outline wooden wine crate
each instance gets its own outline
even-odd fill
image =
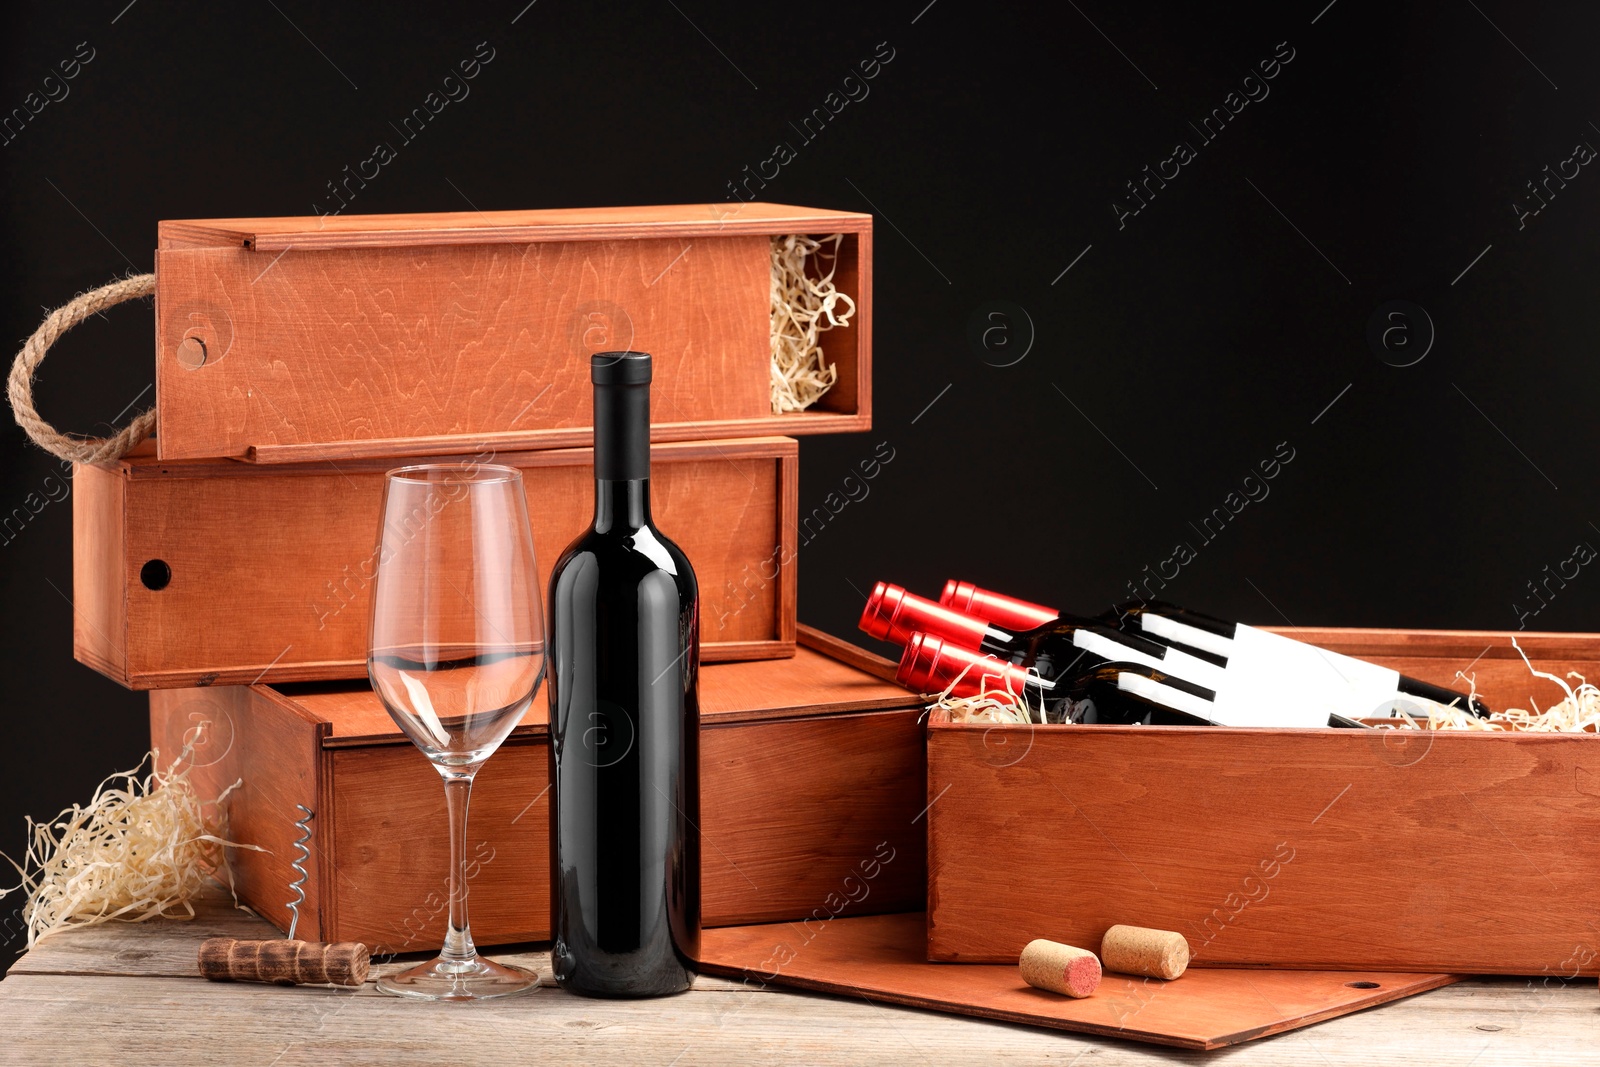
[[[269,467],[224,460],[161,461],[146,453],[103,466],[77,466],[74,478],[74,640],[77,659],[134,689],[365,677],[370,596],[385,472],[397,463],[376,459]],[[794,653],[797,480],[797,443],[788,437],[670,443],[652,447],[652,507],[658,523],[689,555],[700,581],[703,660],[787,657]],[[566,545],[592,521],[592,449],[562,449],[476,457],[521,468],[543,582]]]
[[[1092,947],[1113,923],[1177,930],[1187,936],[1197,964],[1578,976],[1600,974],[1600,759],[1600,735],[1090,726],[1000,727],[951,724],[947,715],[932,718],[928,731],[929,960],[1009,962],[1036,936]],[[1549,706],[1564,696],[1554,684],[1532,677],[1504,632],[1283,631],[1438,684],[1454,685],[1457,670],[1470,671],[1493,708]],[[1600,678],[1600,634],[1515,634],[1541,670]]]
[[[708,926],[917,910],[923,906],[926,873],[921,815],[925,775],[922,712],[914,695],[878,676],[888,672],[877,658],[802,627],[803,648],[792,659],[703,666],[700,676],[703,916]],[[445,923],[447,823],[440,777],[396,727],[365,684],[321,684],[152,691],[152,737],[164,763],[190,741],[195,788],[205,797],[241,781],[228,802],[230,839],[270,851],[229,850],[240,899],[281,928],[287,926],[299,804],[313,811],[299,937],[364,941],[379,951],[430,949],[441,943]],[[487,945],[549,938],[547,711],[542,692],[519,727],[479,773],[470,807],[471,917],[475,938]]]
[[[633,348],[654,355],[653,441],[864,430],[870,428],[871,215],[760,203],[726,204],[397,215],[163,221],[156,258],[158,448],[161,458],[236,457],[266,463],[573,446],[591,441],[590,352]],[[823,334],[824,357],[839,370],[838,382],[811,410],[775,417],[770,405],[770,237],[844,234],[834,281],[857,307],[851,323]]]

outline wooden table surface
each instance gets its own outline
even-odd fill
[[[565,994],[552,985],[548,953],[489,954],[537,969],[548,987],[509,1001],[481,1005],[421,1004],[380,995],[370,983],[357,991],[209,983],[196,975],[196,947],[206,936],[276,937],[266,922],[219,901],[208,901],[196,921],[116,924],[63,933],[46,940],[16,963],[0,986],[0,1063],[181,1067],[188,1064],[331,1065],[335,1064],[604,1063],[663,1065],[778,1063],[847,1064],[1077,1063],[1084,1067],[1158,1063],[1341,1065],[1397,1064],[1447,1066],[1600,1064],[1600,994],[1594,981],[1472,980],[1322,1024],[1215,1052],[1188,1052],[776,989],[756,991],[717,978],[701,977],[687,995],[653,1001],[595,1001]]]

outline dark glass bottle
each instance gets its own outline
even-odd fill
[[[1053,618],[1048,624],[1015,633],[910,593],[899,586],[878,582],[864,608],[859,627],[873,637],[905,646],[913,632],[922,632],[938,636],[947,643],[994,655],[1024,667],[1032,667],[1044,677],[1074,676],[1101,662],[1131,662],[1153,667],[1213,690],[1221,684],[1227,661],[1204,652],[1186,651],[1132,632],[1120,632],[1096,620],[1062,616]]]
[[[1225,658],[1248,670],[1277,659],[1283,670],[1299,670],[1308,683],[1322,672],[1329,682],[1358,682],[1382,704],[1391,698],[1413,697],[1469,709],[1478,716],[1489,715],[1489,705],[1464,693],[1406,676],[1369,662],[1306,644],[1297,640],[1160,601],[1133,600],[1119,604],[1097,620],[1187,650],[1198,650]],[[939,602],[946,607],[1005,628],[1043,627],[1060,614],[1054,609],[977,587],[968,582],[947,581]]]
[[[897,682],[920,692],[968,696],[984,690],[1013,692],[1037,713],[1041,708],[1046,722],[1110,725],[1268,725],[1272,722],[1228,722],[1228,710],[1217,704],[1218,693],[1144,663],[1101,661],[1075,673],[1051,678],[991,655],[944,641],[935,635],[916,633],[908,639],[897,674]],[[1363,724],[1343,715],[1311,713],[1311,718],[1296,724],[1362,729]]]
[[[935,636],[917,633],[907,643],[897,674],[898,683],[921,692],[968,696],[984,691],[1011,691],[1049,723],[1144,725],[1212,725],[1212,692],[1147,666],[1129,663],[1101,662],[1072,677],[1045,678],[1013,663],[948,643]]]
[[[569,546],[555,565],[550,588],[550,722],[552,961],[557,983],[571,992],[602,997],[646,997],[681,992],[692,983],[699,951],[701,917],[698,764],[698,593],[694,572],[682,551],[651,524],[649,490],[649,389],[652,359],[646,353],[614,352],[593,355],[596,489],[593,526]]]

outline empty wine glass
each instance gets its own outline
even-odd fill
[[[468,924],[466,878],[468,804],[474,775],[520,721],[536,693],[545,671],[545,644],[539,579],[520,472],[505,466],[466,463],[409,466],[390,471],[386,480],[367,664],[372,685],[391,717],[443,776],[450,823],[449,918],[443,950],[433,961],[380,979],[377,986],[387,993],[433,1000],[469,1000],[510,995],[533,988],[539,979],[532,972],[491,962],[477,955]]]

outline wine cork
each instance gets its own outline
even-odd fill
[[[199,950],[199,969],[204,978],[220,981],[232,980],[284,984],[328,984],[358,987],[367,980],[370,962],[369,948],[358,942],[325,943],[290,940],[241,940],[219,937],[205,940]]]
[[[1087,950],[1042,939],[1030,941],[1021,954],[1020,967],[1022,977],[1031,986],[1077,998],[1088,997],[1095,991],[1101,980],[1101,964],[1095,954]]]
[[[1116,972],[1170,980],[1180,977],[1186,970],[1190,957],[1190,950],[1186,940],[1181,933],[1116,924],[1108,930],[1102,939],[1101,956],[1107,969]]]

